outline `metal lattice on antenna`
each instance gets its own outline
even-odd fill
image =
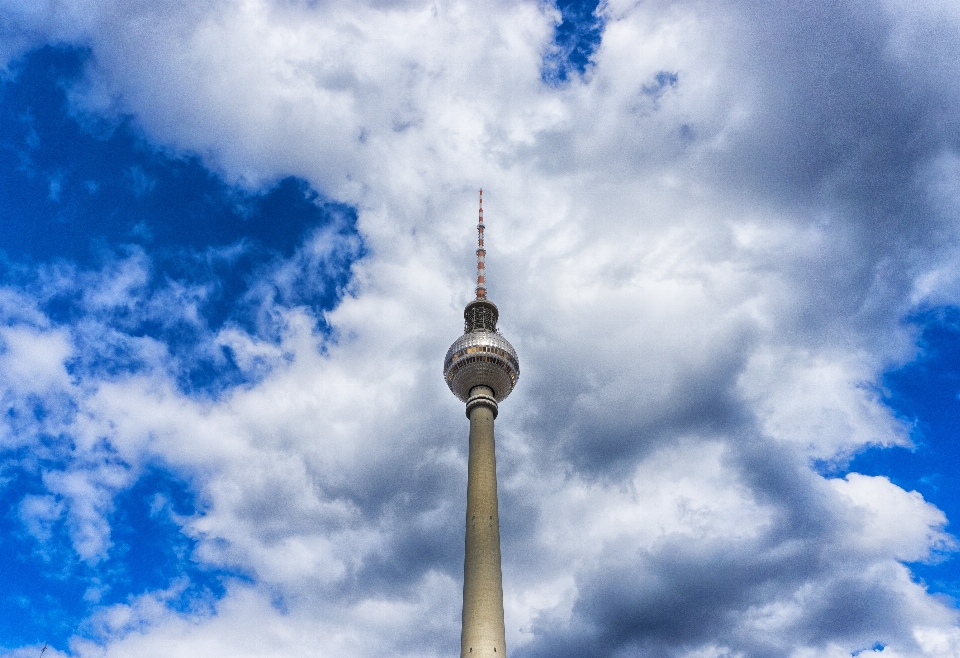
[[[479,209],[478,232],[477,267],[477,280],[476,295],[477,299],[486,299],[485,272],[484,224],[483,221],[482,192],[482,187],[479,192]]]

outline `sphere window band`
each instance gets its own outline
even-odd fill
[[[481,353],[480,360],[485,361],[489,360],[482,355],[495,355],[508,362],[511,367],[508,373],[515,384],[519,365],[515,358],[504,350],[496,347],[480,346],[472,346],[458,352],[450,356],[446,365],[447,368],[459,369],[465,363],[469,362],[471,363],[476,360],[466,360],[460,361],[461,357],[470,354]],[[448,381],[452,375],[452,371],[447,374]],[[459,361],[454,365],[450,365],[455,361]],[[488,359],[493,362],[496,359]]]

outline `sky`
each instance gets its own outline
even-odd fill
[[[519,352],[522,377],[496,420],[507,649],[516,658],[960,657],[960,111],[960,7],[942,0],[548,2],[375,0],[0,0],[0,657],[55,658],[451,656],[459,647],[468,421],[441,378],[443,355],[462,330],[462,308],[473,296],[477,191],[484,188],[488,294],[500,309],[500,329]]]

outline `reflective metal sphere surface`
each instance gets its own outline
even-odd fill
[[[508,341],[499,332],[480,330],[467,332],[454,342],[449,349],[444,360],[444,376],[450,389],[461,401],[466,402],[470,396],[470,390],[476,386],[486,386],[492,389],[498,402],[506,398],[512,391],[519,377],[519,366],[517,354]]]

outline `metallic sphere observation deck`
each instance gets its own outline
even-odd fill
[[[444,361],[444,377],[450,389],[459,400],[467,402],[474,387],[485,386],[491,389],[497,402],[504,400],[512,391],[519,377],[519,364],[517,355],[513,347],[496,329],[498,309],[490,300],[477,298],[464,309],[465,333],[450,346]]]

